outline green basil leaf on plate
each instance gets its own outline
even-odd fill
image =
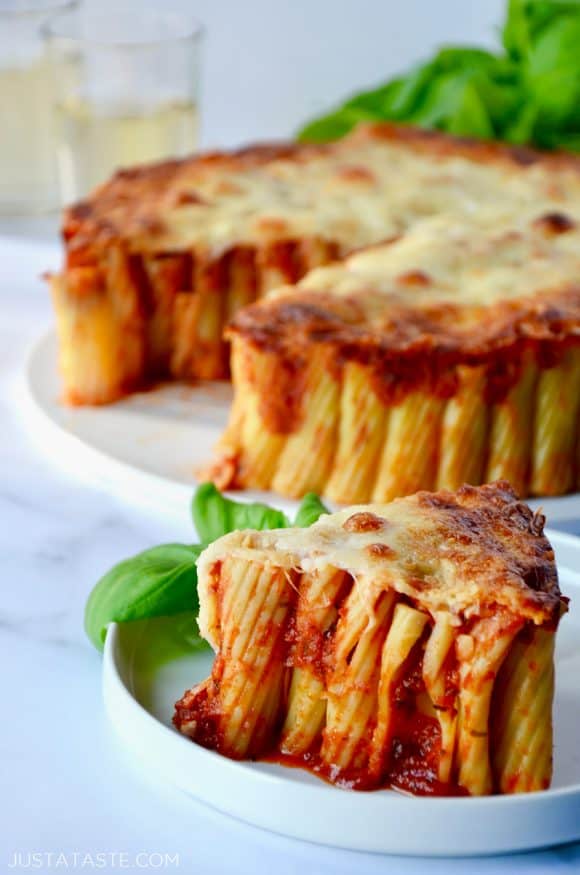
[[[193,498],[192,507],[193,521],[200,540],[205,544],[209,544],[225,534],[236,530],[251,529],[263,530],[268,529],[284,528],[289,526],[289,520],[283,512],[260,503],[240,503],[224,497],[211,482],[199,486]]]
[[[329,510],[315,493],[308,493],[302,500],[299,507],[294,521],[293,526],[303,528],[308,527],[318,520],[321,515],[329,513]]]
[[[203,547],[197,545],[167,544],[151,548],[117,564],[101,578],[92,591],[87,602],[85,612],[85,631],[96,648],[102,651],[108,623],[131,621],[160,616],[167,616],[188,611],[197,611],[198,607],[196,561]]]
[[[112,622],[125,622],[182,615],[180,622],[187,627],[190,647],[205,646],[196,629],[195,619],[199,608],[196,562],[203,549],[219,537],[235,530],[246,529],[264,530],[290,527],[290,521],[283,512],[260,503],[239,503],[226,498],[211,483],[200,485],[195,494],[192,503],[193,520],[202,543],[194,545],[166,544],[151,548],[117,564],[100,579],[89,596],[85,611],[85,631],[96,648],[102,651],[108,625]],[[293,525],[307,528],[328,510],[317,496],[310,492],[301,502]]]

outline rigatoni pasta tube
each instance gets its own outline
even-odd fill
[[[280,455],[276,471],[272,480],[272,489],[286,495],[298,497],[309,491],[324,492],[334,458],[340,399],[340,376],[336,374],[331,350],[321,347],[314,351],[309,361],[305,392],[302,401],[301,421],[295,431],[290,434]]]
[[[496,675],[522,623],[510,618],[504,624],[500,618],[494,618],[478,620],[469,635],[460,636],[457,648],[460,681],[457,754],[458,758],[458,783],[473,795],[484,795],[492,792],[493,782],[489,753],[489,720],[490,704]]]
[[[437,474],[437,458],[438,454],[443,401],[423,391],[413,391],[389,410],[386,438],[379,462],[376,481],[372,497],[373,501],[387,501],[397,496],[409,494],[420,489],[428,489],[433,487]]]
[[[185,255],[166,255],[162,257],[147,257],[143,259],[143,268],[147,282],[148,303],[146,325],[146,341],[147,371],[150,376],[167,378],[170,374],[170,366],[174,335],[174,307],[177,294],[189,286],[191,266],[189,257]]]
[[[261,411],[262,398],[270,385],[273,363],[271,354],[244,343],[236,338],[233,342],[233,354],[232,359],[238,379],[245,390],[238,406],[233,405],[231,426],[223,443],[228,445],[230,433],[236,441],[237,429],[236,423],[240,422],[241,439],[239,445],[241,451],[239,456],[238,477],[241,485],[250,484],[256,488],[269,489],[278,466],[278,461],[286,442],[286,435],[274,433],[265,427]]]
[[[528,628],[519,635],[504,662],[497,680],[493,698],[493,771],[499,791],[505,793],[526,792],[545,789],[549,786],[552,772],[552,703],[554,692],[554,655],[555,635],[552,629]]]
[[[325,683],[322,648],[325,634],[337,618],[338,595],[349,578],[344,572],[331,567],[322,571],[302,575],[296,614],[296,632],[297,642],[293,655],[294,668],[292,672],[286,715],[281,734],[281,751],[295,755],[307,751],[318,736],[324,724],[326,709]]]
[[[64,379],[66,400],[73,404],[101,404],[115,400],[138,385],[143,375],[143,348],[139,334],[127,338],[125,321],[121,317],[116,299],[112,299],[99,274],[91,269],[80,268],[69,272],[67,277],[52,277],[51,289],[57,315],[57,331],[59,339],[59,366]]]
[[[392,621],[382,651],[380,663],[380,676],[378,692],[378,704],[376,724],[370,746],[369,771],[379,781],[389,754],[389,743],[391,739],[392,723],[392,686],[397,674],[401,673],[412,648],[418,641],[428,620],[427,615],[404,604],[397,604],[394,610]]]
[[[241,757],[261,749],[263,740],[270,732],[277,715],[282,693],[282,683],[284,670],[283,639],[286,619],[295,593],[284,570],[264,564],[232,558],[225,561],[222,567],[220,584],[223,594],[221,620],[221,649],[223,657],[223,666],[220,682],[220,708],[227,718],[222,728],[224,749],[230,756]]]
[[[534,396],[537,377],[537,365],[531,356],[524,359],[521,373],[503,400],[499,401],[492,406],[489,439],[489,454],[485,479],[489,482],[499,479],[507,479],[520,495],[528,491],[529,470],[533,436],[532,429],[534,405]]]
[[[353,503],[368,501],[372,494],[378,458],[385,439],[385,426],[387,419],[387,409],[370,386],[370,369],[355,362],[349,362],[344,366],[340,410],[340,416],[337,441],[338,445],[330,478],[324,492],[331,500]]]
[[[293,282],[296,278],[295,253],[296,243],[292,241],[279,240],[262,246],[258,249],[256,264],[258,276],[258,295],[264,296],[274,289]]]
[[[361,600],[359,593],[355,588],[347,600],[346,611],[337,626],[333,669],[328,682],[328,697],[326,726],[324,730],[321,752],[322,759],[331,765],[342,769],[363,767],[367,765],[369,756],[368,743],[377,706],[378,686],[380,672],[379,656],[387,629],[387,620],[393,608],[394,593],[382,593],[371,613]]]
[[[226,375],[225,363],[225,347],[222,338],[224,325],[226,270],[226,257],[209,261],[200,257],[194,261],[193,294],[199,300],[193,325],[188,376],[204,379],[215,379]]]
[[[254,248],[248,247],[237,247],[231,252],[228,262],[229,279],[225,309],[224,326],[228,324],[238,310],[252,302],[256,298],[257,290],[256,257]]]
[[[441,743],[439,759],[438,777],[441,782],[451,781],[454,755],[457,720],[456,704],[448,701],[446,677],[444,668],[446,659],[454,647],[457,634],[451,615],[442,612],[438,615],[425,647],[423,659],[423,678],[427,692],[435,708],[441,731]]]
[[[538,380],[531,467],[530,489],[533,494],[552,495],[562,494],[570,490],[574,484],[574,468],[578,430],[578,415],[580,408],[580,348],[575,347],[567,350],[562,361],[558,366],[541,371]]]
[[[464,483],[476,484],[481,482],[487,444],[487,430],[488,412],[485,397],[486,374],[484,368],[471,368],[459,366],[458,371],[458,387],[455,394],[446,404],[442,419],[439,463],[437,473],[437,488],[456,489]]]

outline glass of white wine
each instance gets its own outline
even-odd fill
[[[57,144],[56,150],[61,199],[65,204],[80,199],[117,169],[147,162],[185,155],[196,148],[198,136],[198,91],[202,27],[183,11],[173,11],[165,4],[160,8],[133,5],[71,10],[56,16],[47,23],[44,32],[53,74],[55,96],[54,109]]]
[[[51,78],[41,33],[41,29],[49,17],[60,11],[72,10],[76,3],[72,0],[0,0],[0,215],[25,215],[41,213],[57,207],[58,203],[52,106]]]

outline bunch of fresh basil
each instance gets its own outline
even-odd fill
[[[503,140],[513,144],[531,144],[544,148],[562,148],[580,152],[580,0],[510,0],[502,35],[502,50],[498,53],[464,47],[445,48],[431,60],[373,90],[356,95],[334,111],[307,124],[298,135],[302,141],[321,142],[341,137],[360,121],[387,120],[437,129],[461,136]]]
[[[204,547],[228,532],[243,529],[274,529],[292,526],[307,527],[328,511],[316,495],[308,493],[301,503],[293,524],[283,512],[260,503],[239,503],[226,498],[210,483],[199,486],[192,501],[193,521],[201,543],[191,545],[167,544],[153,547],[117,564],[100,579],[90,594],[85,611],[85,631],[96,648],[102,651],[108,623],[140,620],[189,612],[192,616],[192,623],[198,612],[197,579],[196,562]]]

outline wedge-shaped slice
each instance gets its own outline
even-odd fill
[[[310,528],[257,532],[233,532],[208,547],[199,559],[200,629],[217,653],[211,677],[186,693],[176,706],[174,724],[196,742],[232,758],[265,757],[301,764],[341,786],[363,789],[393,786],[418,794],[511,793],[548,788],[552,771],[553,648],[556,629],[566,604],[559,591],[553,551],[543,532],[544,519],[519,501],[506,481],[480,487],[463,486],[456,492],[423,492],[385,504],[357,506],[323,517]]]

